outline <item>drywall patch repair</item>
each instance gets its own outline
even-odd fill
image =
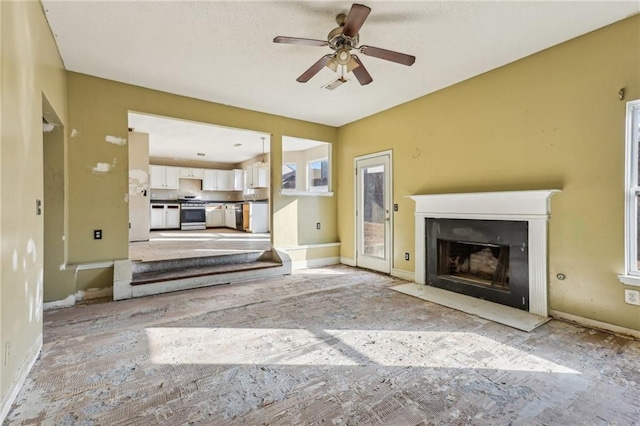
[[[100,298],[111,297],[113,296],[113,287],[106,287],[102,288],[92,288],[85,290],[87,291],[79,290],[74,296],[76,301],[88,300]]]
[[[75,137],[79,135],[79,131],[75,130],[77,129],[72,129],[70,136],[71,138]]]
[[[115,157],[113,161],[111,164],[107,163],[103,163],[101,162],[97,163],[95,167],[92,168],[93,173],[98,174],[102,174],[110,172],[115,166],[117,161]]]
[[[107,135],[105,138],[105,140],[106,142],[121,146],[125,145],[127,142],[127,140],[126,139],[114,136]]]
[[[32,261],[35,263],[37,259],[36,251],[36,247],[35,242],[33,239],[29,239],[28,243],[27,244],[27,253],[32,255]]]
[[[12,256],[12,266],[13,272],[17,272],[19,267],[18,260],[18,254],[16,249],[14,249]]]
[[[54,309],[69,307],[75,305],[75,295],[69,295],[68,297],[62,300],[49,302],[45,302],[43,305],[43,310],[47,310]]]

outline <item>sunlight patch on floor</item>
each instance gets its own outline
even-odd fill
[[[326,365],[337,366],[374,365],[400,367],[471,369],[482,369],[550,373],[580,374],[580,372],[486,337],[469,332],[442,331],[356,330],[256,328],[191,328],[187,327],[163,328],[146,328],[150,359],[154,364],[283,365]]]

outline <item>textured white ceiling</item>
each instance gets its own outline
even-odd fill
[[[129,113],[129,127],[135,131],[149,134],[149,157],[166,158],[178,160],[194,160],[236,164],[263,154],[263,149],[267,154],[270,150],[270,135],[255,132],[175,119],[135,113]]]
[[[128,115],[129,128],[137,132],[149,134],[149,156],[159,158],[167,158],[177,160],[194,160],[236,164],[262,155],[270,152],[270,135],[262,133],[170,118],[131,112]],[[283,151],[297,151],[304,150],[318,146],[326,142],[283,136],[282,145]]]
[[[43,5],[67,70],[234,106],[336,126],[342,125],[446,87],[629,16],[640,11],[640,1],[365,1],[373,10],[360,32],[360,43],[416,55],[416,63],[410,67],[359,55],[375,81],[367,86],[360,86],[349,73],[350,81],[332,92],[319,88],[337,77],[326,67],[306,84],[295,82],[296,78],[323,55],[331,51],[327,48],[273,44],[272,39],[278,35],[323,39],[335,25],[335,15],[349,10],[351,2],[281,1],[217,1],[205,2],[183,1],[160,2],[142,1],[64,1],[44,0]]]

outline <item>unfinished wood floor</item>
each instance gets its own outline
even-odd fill
[[[640,422],[640,342],[553,320],[529,334],[392,291],[388,287],[404,281],[343,266],[296,271],[293,276],[188,291],[126,301],[81,306],[45,312],[44,349],[7,418],[7,424],[80,425],[172,425],[205,424],[295,425],[320,424],[353,425],[377,424],[408,425],[423,424],[628,425]]]

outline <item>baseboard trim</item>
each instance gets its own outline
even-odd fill
[[[391,275],[408,281],[415,282],[415,272],[396,268],[392,268]]]
[[[338,257],[327,257],[325,258],[311,259],[299,261],[292,261],[292,269],[295,270],[299,269],[316,268],[332,265],[339,264],[341,259]]]
[[[3,398],[0,407],[0,424],[2,424],[9,412],[11,407],[18,395],[20,390],[24,383],[29,373],[33,367],[41,351],[43,343],[43,336],[41,333],[32,348],[27,355],[25,361],[19,369],[17,373],[17,378],[12,384]]]
[[[311,244],[294,246],[279,248],[277,249],[289,252],[288,251],[304,250],[311,249],[323,248],[336,247],[340,247],[341,243],[339,242],[334,242],[332,243],[325,243]]]
[[[632,337],[636,339],[640,339],[640,330],[636,330],[611,324],[604,322],[574,315],[555,310],[549,310],[549,315],[555,319],[559,319],[578,324],[579,325],[610,332],[619,335],[626,337]]]
[[[355,259],[341,256],[340,259],[340,263],[349,266],[356,267],[356,263]]]

